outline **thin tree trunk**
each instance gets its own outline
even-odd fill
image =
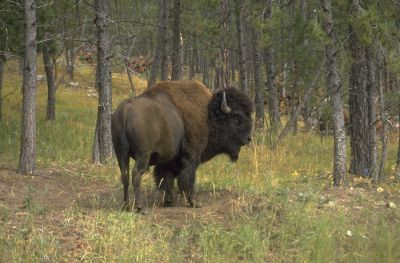
[[[298,93],[297,76],[297,72],[296,74],[297,68],[296,62],[293,58],[292,61],[292,76],[293,80],[291,92],[290,97],[291,97],[290,104],[290,113],[291,117],[295,115],[296,111],[297,108],[299,104],[298,97]],[[292,128],[293,128],[293,133],[296,134],[298,130],[298,117],[296,114]]]
[[[166,39],[165,44],[162,48],[161,52],[160,69],[160,80],[167,80],[168,78],[168,58],[166,50],[166,46],[168,45],[168,39]]]
[[[3,83],[4,64],[5,64],[3,59],[1,57],[0,55],[0,123],[2,119],[2,103],[3,99],[2,95]]]
[[[381,154],[381,161],[379,167],[379,171],[377,175],[377,179],[381,181],[384,177],[384,166],[387,158],[387,154],[388,132],[388,122],[385,110],[385,104],[383,86],[383,80],[382,73],[384,73],[382,60],[384,56],[380,54],[379,64],[379,68],[377,69],[378,77],[378,82],[377,80],[378,86],[379,105],[380,111],[380,117],[382,124],[382,128],[381,141],[382,145]]]
[[[48,43],[45,42],[43,45],[42,55],[43,55],[44,68],[45,70],[48,89],[48,97],[47,101],[46,118],[48,120],[55,120],[55,116],[56,94],[56,85],[54,75],[54,68],[49,50]]]
[[[368,76],[367,91],[368,101],[369,137],[369,152],[370,156],[369,163],[369,177],[378,183],[377,159],[377,153],[376,130],[375,125],[376,119],[375,107],[376,89],[375,66],[374,59],[372,55],[372,51],[369,49],[366,50],[367,66]]]
[[[264,89],[262,89],[261,85],[260,76],[259,55],[259,51],[257,43],[257,33],[255,27],[253,26],[251,32],[252,30],[252,40],[251,42],[252,46],[253,60],[252,58],[253,65],[254,79],[255,97],[254,101],[255,107],[255,124],[256,128],[263,128],[264,126]]]
[[[237,33],[238,58],[239,62],[239,80],[240,90],[242,90],[246,95],[248,92],[248,86],[246,64],[246,60],[245,56],[246,52],[246,44],[245,46],[246,41],[244,41],[244,36],[243,9],[244,8],[240,0],[235,0],[234,4],[235,4],[236,27]]]
[[[36,1],[32,0],[24,0],[25,26],[25,50],[24,61],[23,84],[23,99],[22,118],[21,143],[18,173],[23,174],[33,174],[35,171],[36,143],[36,96],[37,92],[36,81],[36,65],[37,53],[36,30]]]
[[[271,44],[265,50],[265,63],[267,79],[268,99],[270,125],[272,132],[276,132],[280,126],[279,98],[275,82],[275,73],[276,75],[275,68],[275,51]],[[265,20],[271,18],[272,14],[272,0],[268,0],[267,5],[267,10],[265,13],[264,18]]]
[[[337,54],[336,48],[337,38],[334,29],[331,4],[331,0],[321,0],[321,4],[323,12],[323,27],[325,32],[329,39],[329,43],[326,44],[325,48],[327,64],[327,87],[330,98],[330,102],[332,115],[334,134],[334,144],[333,177],[334,186],[339,186],[341,182],[345,180],[347,171],[346,166],[346,139],[345,126],[343,112],[343,102],[342,100],[343,88],[337,67],[336,53]]]
[[[189,75],[189,79],[193,79],[195,75],[195,59],[196,49],[195,51],[196,35],[194,31],[192,34],[192,40],[190,54],[189,53],[190,58],[189,59],[190,63],[189,68],[190,68]]]
[[[210,84],[209,77],[209,64],[206,54],[208,53],[204,52],[203,59],[203,82],[207,87],[211,87],[208,85]]]
[[[158,36],[157,47],[155,53],[153,61],[151,68],[150,77],[148,84],[148,88],[152,87],[156,82],[157,75],[163,53],[163,48],[165,53],[165,47],[167,36],[167,23],[168,19],[167,15],[167,11],[169,4],[168,0],[159,0],[159,15]]]
[[[396,165],[396,171],[397,177],[400,181],[400,129],[399,127],[398,142],[397,158]],[[398,93],[397,98],[398,99],[397,104],[398,117],[399,123],[400,121],[400,87],[397,81],[396,89]]]
[[[96,131],[98,134],[98,146],[100,159],[100,163],[105,164],[112,156],[113,152],[111,138],[111,119],[112,103],[111,80],[111,56],[110,52],[111,48],[109,27],[110,15],[110,11],[109,2],[106,0],[95,0],[95,7],[96,17],[95,21],[97,30],[97,66],[96,81],[99,91],[99,101],[97,119]],[[94,148],[95,150],[96,143],[95,142]]]
[[[230,74],[231,82],[235,82],[236,80],[236,54],[232,52],[231,51],[230,62],[230,72],[231,72]]]
[[[294,26],[295,20],[295,3],[291,2],[288,10],[289,14],[289,24],[291,28],[289,33],[289,37],[291,54],[290,63],[292,67],[291,71],[292,86],[290,94],[290,115],[292,116],[295,114],[298,103],[299,104],[298,98],[298,94],[297,71],[297,62],[295,56],[295,24]],[[296,134],[298,130],[298,115],[294,120],[293,129],[293,133]]]
[[[273,144],[272,143],[271,149],[276,149],[278,145],[280,145],[282,141],[293,127],[299,114],[301,109],[304,105],[304,102],[310,99],[311,94],[313,90],[318,82],[320,75],[321,72],[325,64],[325,60],[324,60],[321,66],[317,68],[317,72],[314,74],[314,78],[310,84],[306,86],[306,90],[304,92],[303,98],[302,100],[296,108],[294,114],[290,116],[290,118],[282,130]]]
[[[172,32],[173,30],[172,41],[172,53],[171,57],[172,69],[171,80],[177,80],[181,79],[181,69],[182,65],[181,48],[181,37],[180,12],[181,14],[180,5],[181,4],[180,0],[174,0],[173,3],[173,8],[172,12],[173,18],[173,25]]]

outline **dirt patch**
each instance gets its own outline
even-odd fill
[[[94,210],[104,209],[117,211],[121,209],[122,201],[122,188],[120,184],[98,180],[84,178],[73,174],[69,174],[58,172],[42,172],[41,175],[31,176],[23,176],[16,173],[17,172],[0,166],[0,205],[7,208],[14,217],[20,217],[26,214],[27,210],[37,209],[49,214],[62,214],[64,210],[73,207],[88,213]],[[167,224],[180,225],[194,218],[200,218],[206,220],[223,220],[240,211],[240,205],[244,197],[235,192],[224,190],[198,192],[197,197],[202,206],[199,208],[191,208],[186,206],[183,196],[175,193],[176,203],[174,207],[163,207],[163,193],[152,188],[148,189],[144,188],[143,192],[146,211],[153,220],[162,221]],[[133,195],[131,191],[130,195],[131,199]]]

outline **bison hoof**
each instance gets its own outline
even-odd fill
[[[149,215],[148,211],[145,209],[141,208],[137,207],[139,208],[136,208],[136,213],[143,215]]]
[[[196,202],[190,201],[189,202],[189,207],[196,208],[201,208],[202,206],[199,202],[195,201]]]
[[[124,201],[121,208],[121,211],[129,211],[130,210],[130,206],[129,201]]]

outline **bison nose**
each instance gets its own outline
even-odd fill
[[[247,141],[247,143],[250,143],[252,139],[251,136],[248,136]]]

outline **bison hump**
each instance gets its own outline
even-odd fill
[[[195,81],[164,81],[158,83],[153,87],[147,91],[149,96],[157,97],[161,93],[168,94],[172,103],[175,105],[184,122],[185,134],[185,139],[184,150],[189,154],[199,158],[201,154],[204,150],[207,144],[208,132],[208,126],[207,122],[208,118],[208,104],[213,94],[202,83]]]

